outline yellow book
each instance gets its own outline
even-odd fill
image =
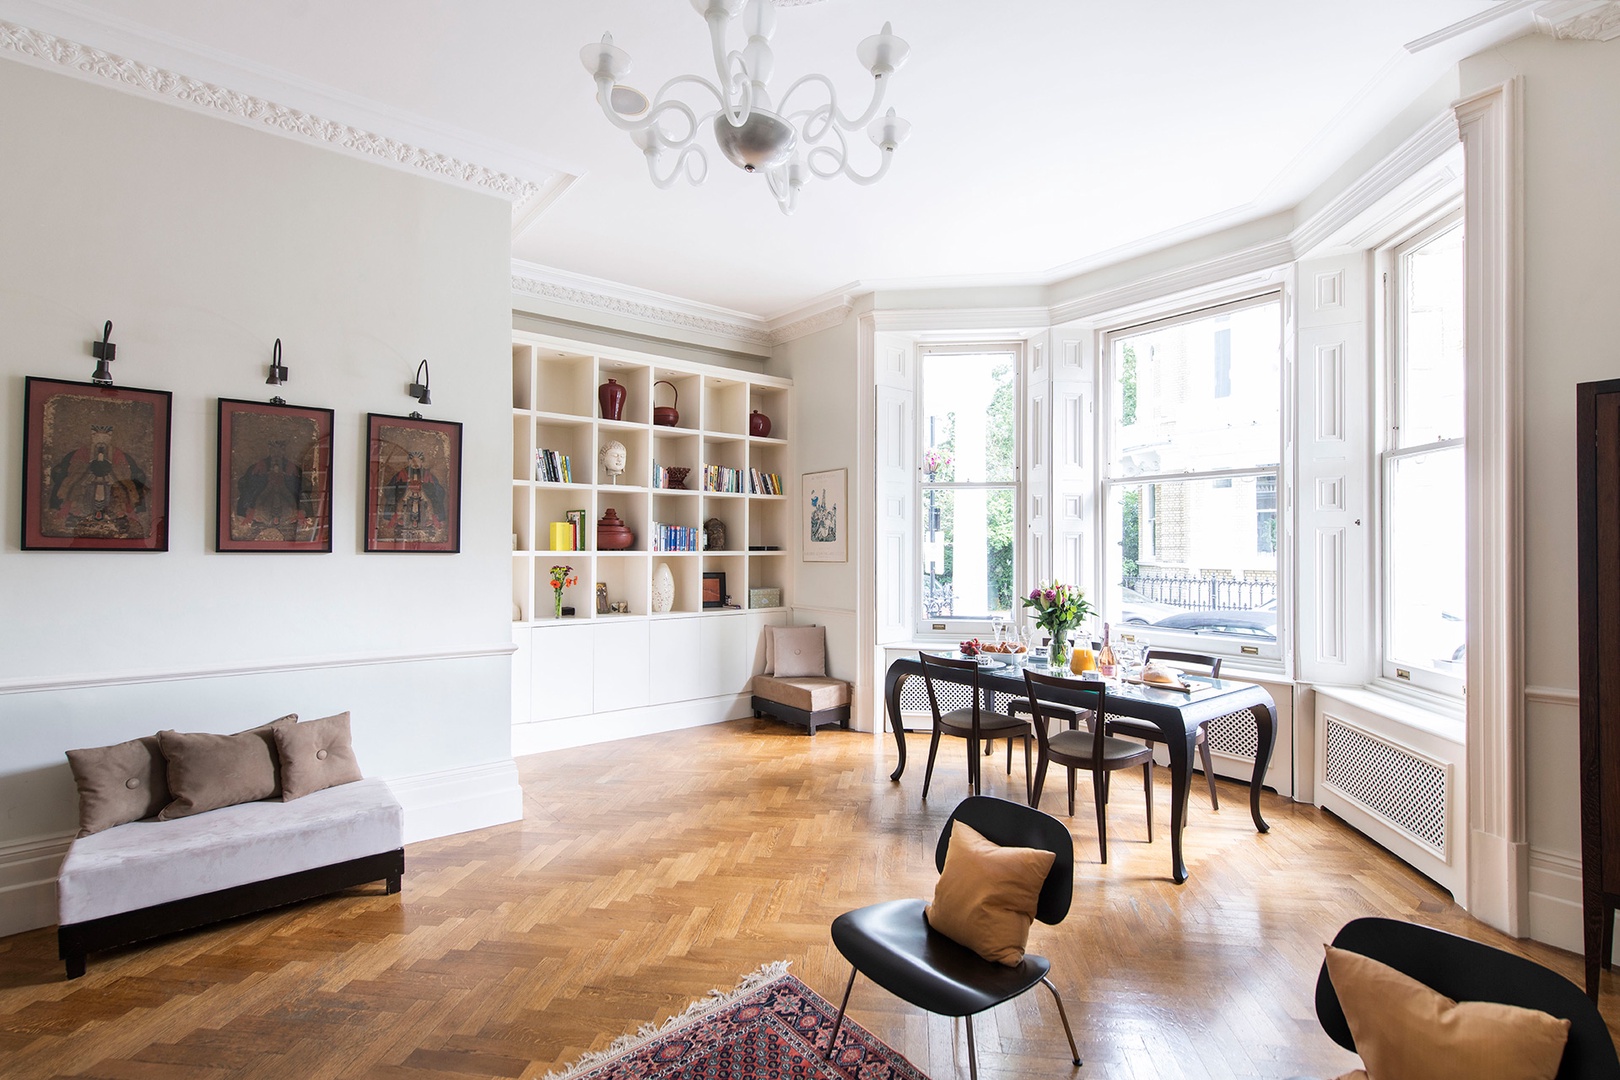
[[[550,522],[550,549],[554,551],[565,551],[573,549],[573,527],[570,522]]]

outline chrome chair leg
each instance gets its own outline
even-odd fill
[[[1041,981],[1051,992],[1055,1000],[1070,1048],[1074,1066],[1081,1066],[1082,1062],[1079,1055],[1059,992],[1050,979],[1043,977]]]
[[[830,1061],[842,1023],[853,986],[859,970],[852,966],[852,970],[829,1041],[825,1054],[824,1059]]]
[[[966,1033],[970,1074],[970,1080],[977,1080],[975,1043],[974,1042],[972,1016],[965,1016]]]

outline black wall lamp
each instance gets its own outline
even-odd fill
[[[408,394],[417,400],[423,406],[430,405],[431,401],[429,385],[430,375],[428,362],[425,358],[419,365],[413,382],[408,386]],[[419,419],[421,414],[413,412],[410,417]]]
[[[278,337],[274,344],[272,362],[265,385],[280,386],[289,380],[289,370],[282,362],[282,342]],[[271,399],[271,404],[280,405],[285,405],[287,401],[278,394]]]
[[[109,320],[105,322],[102,342],[91,342],[92,355],[97,361],[91,380],[94,384],[108,386],[114,385],[109,364],[115,360],[117,346],[109,341],[113,323]]]

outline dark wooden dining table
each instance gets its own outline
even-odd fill
[[[1216,718],[1249,710],[1256,719],[1258,742],[1250,785],[1250,811],[1258,833],[1270,831],[1260,810],[1260,795],[1275,743],[1277,718],[1275,703],[1263,686],[1231,679],[1211,679],[1188,675],[1185,680],[1196,689],[1189,693],[1110,679],[1105,703],[1108,714],[1143,719],[1158,727],[1169,752],[1172,789],[1170,839],[1173,881],[1181,885],[1189,876],[1183,857],[1182,830],[1186,820],[1198,726]],[[901,710],[901,691],[907,679],[922,676],[922,665],[919,659],[903,658],[892,661],[886,672],[884,694],[898,752],[898,763],[890,778],[897,782],[906,769],[907,753]],[[1020,664],[993,660],[998,666],[981,668],[977,673],[982,693],[1027,694]],[[934,671],[934,678],[969,684],[975,673]],[[1043,692],[1042,700],[1065,701],[1062,687]],[[1051,673],[1044,664],[1031,660],[1031,671]]]

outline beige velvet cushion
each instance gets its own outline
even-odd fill
[[[759,675],[753,678],[751,688],[753,694],[768,701],[810,712],[817,712],[850,704],[850,688],[847,681],[825,677],[803,677],[788,679]]]
[[[990,961],[1016,967],[1022,960],[1041,889],[1055,859],[1054,853],[1037,849],[998,846],[959,820],[953,823],[945,862],[932,903],[925,908],[925,917],[934,929]]]
[[[316,720],[274,728],[273,734],[281,765],[282,799],[290,801],[320,790],[361,780],[362,774],[352,747],[350,714],[346,712]]]
[[[819,626],[777,628],[774,640],[774,677],[789,678],[805,676],[825,676],[825,627]]]
[[[166,779],[166,766],[156,735],[104,747],[68,750],[66,754],[79,793],[80,825],[77,837],[85,837],[114,826],[157,815],[171,799]]]
[[[1363,955],[1327,946],[1326,962],[1329,975],[1368,1075],[1376,1080],[1552,1080],[1559,1068],[1571,1023],[1540,1011],[1490,1002],[1455,1002],[1393,968]]]
[[[160,731],[157,736],[166,764],[167,779],[172,801],[158,814],[159,820],[171,820],[226,806],[280,796],[279,762],[272,732],[277,727],[295,724],[297,714],[290,714],[267,724],[232,735]]]

